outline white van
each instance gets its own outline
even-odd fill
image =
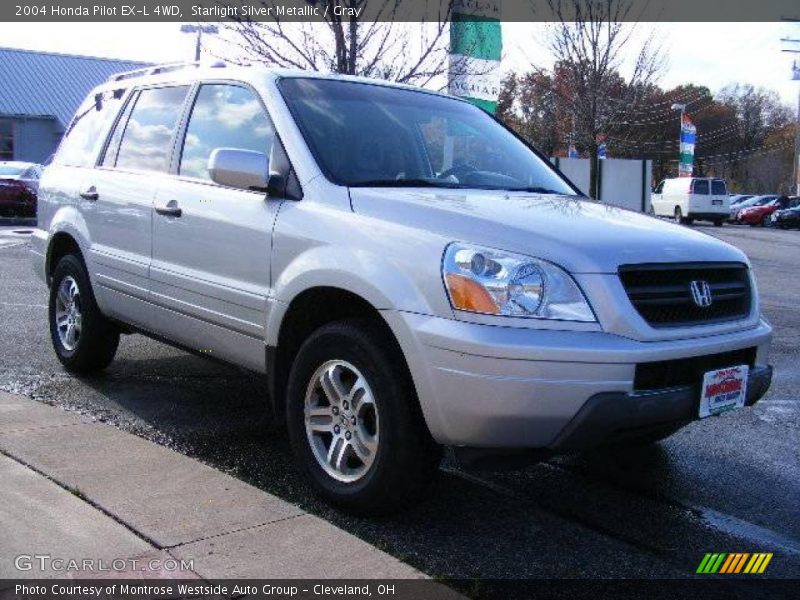
[[[728,195],[725,180],[713,178],[694,178],[684,177],[665,179],[655,188],[651,196],[651,203],[653,211],[656,216],[673,217],[677,223],[690,224],[695,220],[712,221],[715,226],[722,226],[723,222],[729,217],[729,210],[730,200]]]

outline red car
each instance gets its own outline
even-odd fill
[[[771,226],[771,215],[777,210],[789,208],[792,206],[792,202],[787,196],[774,196],[771,195],[758,197],[754,203],[740,211],[737,216],[738,222],[754,226],[761,225],[767,227]]]
[[[32,218],[36,217],[38,185],[42,170],[41,165],[33,163],[14,161],[0,161],[0,217],[19,217]]]

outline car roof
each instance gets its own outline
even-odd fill
[[[192,83],[199,80],[218,79],[228,79],[254,84],[285,78],[308,78],[351,82],[416,91],[458,100],[462,99],[440,92],[397,82],[360,76],[318,72],[296,69],[269,68],[261,64],[249,65],[239,65],[218,61],[211,63],[172,63],[148,66],[143,68],[111,75],[105,83],[97,87],[95,91],[114,89],[131,85],[150,85],[154,83]]]

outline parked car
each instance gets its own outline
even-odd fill
[[[727,222],[731,223],[731,222],[735,223],[737,214],[740,209],[746,204],[746,202],[755,197],[751,195],[733,195],[730,199],[730,203],[729,216]]]
[[[779,209],[772,213],[771,218],[772,225],[779,228],[800,228],[800,197],[795,196],[790,198],[791,208]]]
[[[690,224],[695,220],[712,221],[715,226],[722,226],[723,222],[728,219],[730,211],[730,201],[724,180],[713,178],[680,177],[665,179],[655,188],[651,196],[651,203],[655,216],[672,217],[679,223]]]
[[[753,197],[753,195],[730,195],[730,206],[732,207],[735,205],[745,201]]]
[[[389,512],[421,498],[437,471],[444,444],[465,462],[578,450],[609,443],[647,443],[664,438],[693,420],[755,403],[771,384],[768,354],[772,329],[761,317],[753,272],[743,252],[713,237],[587,198],[543,156],[478,107],[453,97],[384,81],[249,67],[170,67],[122,73],[89,93],[41,181],[39,223],[31,239],[34,268],[49,287],[49,330],[55,354],[67,370],[81,374],[105,368],[113,360],[121,334],[140,333],[267,375],[273,412],[286,424],[296,460],[319,492],[331,501],[356,513]]]
[[[756,195],[740,202],[734,206],[731,206],[730,213],[730,221],[738,222],[738,215],[740,211],[762,201],[766,203],[770,199],[778,197],[776,196],[766,196]]]
[[[37,210],[37,199],[38,185],[42,170],[41,165],[27,162],[11,161],[0,161],[0,217],[18,217],[35,218]]]
[[[791,202],[787,196],[762,196],[757,202],[750,206],[744,208],[738,212],[737,217],[738,222],[752,226],[765,226],[767,227],[771,225],[771,216],[777,209],[791,208]]]

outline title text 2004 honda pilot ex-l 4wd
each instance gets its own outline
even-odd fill
[[[661,439],[692,420],[755,403],[769,387],[772,372],[767,360],[772,328],[761,318],[754,277],[744,254],[711,237],[671,223],[588,200],[545,159],[489,115],[465,101],[417,89],[368,80],[242,67],[172,67],[120,74],[92,92],[77,113],[40,185],[39,225],[32,240],[36,269],[49,286],[49,323],[54,349],[67,370],[85,373],[106,367],[113,359],[121,333],[139,332],[268,375],[273,409],[286,422],[296,458],[317,489],[330,500],[354,512],[395,510],[419,497],[436,470],[444,444],[474,462],[491,452],[555,451]]]

